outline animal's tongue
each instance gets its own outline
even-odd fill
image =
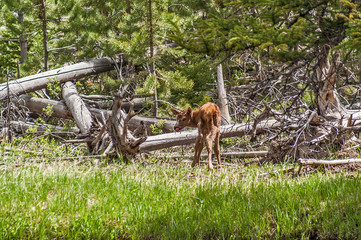
[[[178,132],[181,130],[179,128],[175,128],[175,131]]]

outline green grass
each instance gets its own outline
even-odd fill
[[[353,239],[361,237],[360,175],[356,173],[348,176],[341,174],[326,175],[321,173],[292,177],[282,174],[273,174],[265,177],[262,173],[271,171],[278,166],[226,168],[222,171],[208,172],[205,166],[192,170],[189,165],[160,164],[148,165],[137,163],[128,165],[114,164],[75,166],[72,162],[32,164],[28,166],[16,167],[10,163],[0,166],[0,239],[139,239],[244,239],[275,238],[280,239],[319,238],[323,239],[336,238],[346,238]]]

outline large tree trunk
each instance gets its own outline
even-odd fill
[[[232,124],[231,123],[231,121],[229,113],[227,97],[226,92],[224,86],[224,82],[223,75],[222,66],[221,64],[217,66],[217,83],[218,101],[218,105],[220,108],[221,113],[222,117],[222,125]]]
[[[56,80],[62,83],[71,80],[77,80],[86,76],[100,73],[109,71],[114,69],[115,62],[109,58],[102,58],[98,59],[86,61],[72,65],[48,71],[38,74],[22,78],[15,80],[9,82],[9,86],[10,94],[15,95],[19,95],[25,93],[32,92],[46,87],[47,84]],[[7,83],[2,83],[0,86],[0,101],[4,100],[7,95]]]
[[[65,100],[66,104],[68,107],[74,118],[76,123],[82,134],[87,134],[89,131],[92,124],[92,116],[90,112],[83,101],[82,100],[77,91],[75,84],[71,82],[66,82],[63,87],[62,94],[64,100]]]

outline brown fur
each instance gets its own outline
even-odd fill
[[[198,109],[194,111],[191,110],[191,108],[181,111],[174,109],[170,109],[177,117],[177,121],[174,127],[175,131],[179,131],[185,127],[191,127],[198,128],[198,136],[195,145],[195,152],[192,164],[193,168],[196,164],[200,165],[200,157],[203,147],[205,141],[208,153],[208,168],[213,170],[212,159],[212,145],[213,141],[215,142],[214,147],[214,151],[218,161],[219,166],[221,167],[220,151],[219,140],[220,136],[221,114],[219,108],[216,104],[208,102]]]

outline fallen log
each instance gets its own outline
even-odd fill
[[[327,160],[309,159],[299,158],[301,159],[298,159],[299,164],[303,166],[308,165],[316,166],[325,165],[338,165],[356,163],[361,163],[361,159],[357,158],[343,159]]]
[[[63,136],[75,135],[79,133],[79,129],[76,127],[61,127],[48,124],[36,124],[31,122],[15,121],[10,121],[9,125],[15,132],[20,133],[26,133],[28,129],[32,128],[36,128],[37,129],[36,133],[43,133],[50,130],[52,134]],[[5,122],[1,120],[0,121],[0,128],[5,128]]]
[[[79,95],[75,85],[74,83],[69,81],[70,82],[67,82],[63,85],[62,94],[64,100],[65,100],[66,104],[75,120],[76,123],[82,134],[87,134],[92,124],[92,115]]]
[[[90,107],[101,109],[109,109],[112,105],[112,99],[110,96],[98,95],[86,95],[80,94],[80,95],[86,104]],[[122,109],[126,110],[124,111],[129,111],[131,105],[133,105],[133,109],[137,112],[141,111],[144,107],[144,103],[146,102],[147,98],[135,98],[130,101],[123,101],[122,105]]]
[[[27,108],[32,112],[38,114],[42,114],[46,113],[42,110],[46,108],[46,107],[51,106],[53,110],[53,117],[69,119],[73,119],[73,117],[67,106],[63,102],[52,100],[34,97],[27,95],[22,95],[17,99],[13,99],[13,102],[19,103]],[[139,125],[143,122],[147,128],[148,133],[151,133],[150,125],[158,124],[160,121],[164,121],[164,124],[159,128],[165,133],[171,132],[175,123],[175,121],[171,119],[167,119],[148,117],[139,116],[135,116],[129,120],[129,129],[132,130],[136,129]],[[94,108],[89,108],[89,111],[100,120],[102,119],[102,114],[106,117],[111,115],[111,111],[107,110],[103,110]],[[122,106],[123,109],[123,103]]]
[[[267,155],[268,151],[253,151],[251,152],[221,152],[221,157],[224,158],[232,158],[236,157],[241,158],[250,158],[263,157]],[[181,155],[183,154],[179,154],[173,155],[168,154],[164,155],[158,155],[157,157],[163,158],[161,157],[169,158],[173,158],[171,159],[178,158],[193,158],[193,155],[187,154]],[[206,157],[209,155],[205,153],[200,155],[202,156],[200,157]]]
[[[61,83],[71,80],[77,80],[86,76],[97,74],[104,72],[110,71],[114,69],[115,63],[112,59],[108,58],[102,58],[100,59],[90,60],[56,69],[37,74],[14,80],[9,82],[9,90],[11,95],[18,95],[26,93],[45,88],[47,84],[55,81],[59,81]],[[0,101],[4,100],[7,96],[7,83],[2,83],[0,86]]]
[[[149,151],[172,147],[175,146],[186,145],[195,143],[195,141],[198,135],[198,130],[192,130],[190,131],[185,131],[178,133],[170,133],[157,135],[153,136],[149,136],[145,142],[141,144],[139,150],[142,151]],[[234,124],[221,126],[221,131],[220,138],[224,138],[242,136],[253,133],[253,122],[249,123]],[[271,129],[278,129],[282,124],[275,120],[266,120],[258,123],[256,127],[256,133],[258,134],[263,133]]]
[[[71,119],[73,118],[71,113],[68,107],[62,102],[54,100],[41,98],[33,97],[24,94],[19,96],[19,98],[14,98],[12,99],[13,103],[17,104],[18,103],[28,109],[33,113],[38,114],[46,114],[43,110],[49,106],[52,108],[53,112],[51,116],[54,117],[58,118]]]

